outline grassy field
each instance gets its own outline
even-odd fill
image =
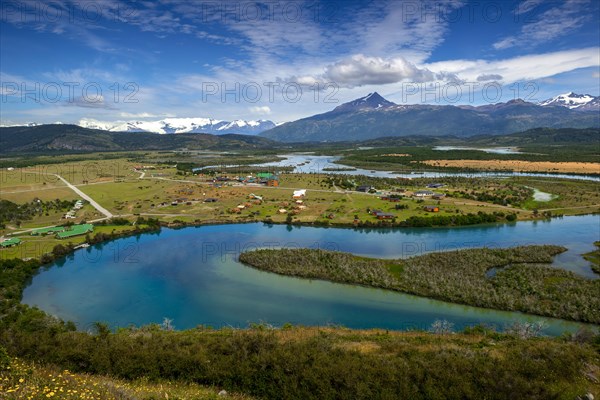
[[[51,174],[58,173],[113,213],[134,220],[138,215],[157,218],[166,223],[188,223],[192,224],[267,221],[278,223],[300,223],[326,225],[376,225],[380,222],[368,211],[375,209],[394,214],[396,223],[412,218],[451,217],[480,213],[505,215],[514,214],[517,220],[528,220],[562,214],[570,215],[600,212],[600,193],[595,182],[547,178],[514,177],[509,179],[475,178],[453,178],[400,180],[379,178],[281,173],[279,187],[226,182],[218,185],[209,182],[214,176],[183,174],[171,164],[154,163],[139,154],[134,159],[118,158],[81,160],[0,171],[1,186],[0,199],[20,204],[38,199],[45,201],[57,199],[74,200],[80,197]],[[61,212],[50,212],[30,220],[21,221],[20,225],[8,223],[0,232],[5,237],[24,230],[64,223]],[[41,249],[56,243],[54,238],[31,238],[26,231],[19,236],[24,240],[22,254],[40,254]],[[442,182],[445,186],[434,191],[448,195],[440,200],[425,198],[420,200],[410,196],[414,191],[426,189],[427,183]],[[104,216],[87,203],[77,214],[76,223],[99,219]],[[381,191],[375,194],[359,193],[346,186],[350,181],[357,185],[369,183]],[[403,191],[409,196],[398,202],[391,202],[381,199],[382,193]],[[536,201],[532,194],[534,189],[551,194],[550,201]],[[307,194],[300,205],[291,196],[296,189],[307,189]],[[147,155],[155,159],[173,157],[178,154],[168,152]],[[423,210],[425,206],[439,206],[438,214]],[[206,154],[184,154],[188,159],[201,158]],[[134,166],[153,166],[143,171],[135,171]],[[213,203],[203,202],[207,197],[219,200]],[[251,198],[252,194],[260,196],[262,200]],[[73,244],[78,244],[80,239],[73,239]],[[505,221],[503,217],[498,217],[498,221]],[[4,249],[2,253],[15,251]],[[171,204],[180,199],[177,205]]]
[[[507,170],[537,172],[570,172],[600,174],[600,158],[597,145],[578,145],[570,144],[565,146],[537,145],[518,146],[521,153],[509,154],[501,154],[487,153],[483,151],[464,149],[443,151],[435,150],[433,146],[410,146],[378,147],[360,150],[344,151],[340,152],[342,158],[337,162],[344,165],[361,168],[377,170],[402,171],[421,170],[443,170],[454,171],[495,170],[500,171]],[[480,147],[495,147],[489,145]],[[468,142],[461,145],[469,145]]]
[[[513,160],[471,160],[467,159],[457,160],[438,159],[434,160],[424,160],[419,162],[430,166],[489,171],[497,171],[499,170],[525,172],[564,173],[589,174],[600,174],[600,163],[568,162],[535,161]]]

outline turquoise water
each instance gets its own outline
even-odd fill
[[[281,225],[245,224],[193,227],[125,238],[80,250],[40,272],[24,292],[24,302],[64,319],[74,321],[80,329],[88,329],[94,321],[106,321],[113,327],[163,322],[163,318],[170,318],[178,330],[200,325],[244,327],[253,322],[262,322],[280,326],[285,323],[322,326],[332,324],[355,328],[426,329],[437,319],[448,319],[458,328],[479,323],[491,324],[500,329],[515,321],[547,321],[549,335],[577,329],[581,325],[568,322],[452,304],[382,290],[286,277],[255,270],[236,262],[239,252],[259,247],[315,247],[378,257],[406,257],[427,252],[481,246],[500,247],[530,244],[562,244],[570,249],[557,257],[554,265],[594,279],[588,263],[578,255],[593,250],[592,242],[600,239],[600,215],[556,219],[546,222],[522,222],[510,225],[496,225],[447,229],[358,230],[335,228],[291,227]]]

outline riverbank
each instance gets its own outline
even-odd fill
[[[553,257],[565,251],[563,246],[524,246],[507,249],[472,249],[428,254],[401,260],[382,260],[360,257],[345,253],[311,249],[254,250],[240,254],[240,261],[255,268],[284,275],[313,279],[322,279],[340,283],[355,284],[398,291],[455,303],[501,310],[517,311],[538,315],[596,324],[600,323],[600,301],[595,294],[600,291],[600,280],[591,280],[580,277],[570,272],[542,265],[550,263]],[[494,276],[489,276],[490,271],[494,272]]]
[[[600,241],[597,241],[593,243],[596,247],[597,248],[593,251],[583,254],[584,258],[592,263],[592,269],[595,273],[600,274]]]

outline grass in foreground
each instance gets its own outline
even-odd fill
[[[10,360],[9,364],[0,370],[0,393],[5,400],[46,399],[88,399],[93,400],[134,399],[155,399],[206,400],[224,398],[219,395],[220,390],[216,388],[210,388],[191,383],[162,381],[154,382],[144,379],[128,381],[102,376],[77,373],[51,366],[46,366],[15,358]],[[250,400],[248,396],[227,393],[226,398],[237,400]]]
[[[284,275],[362,285],[399,291],[456,303],[512,311],[516,311],[583,322],[600,323],[600,299],[597,295],[600,291],[600,280],[588,280],[568,271],[541,265],[552,261],[553,256],[567,250],[563,247],[546,245],[517,247],[508,249],[472,249],[447,252],[432,253],[403,260],[383,260],[359,257],[345,253],[308,249],[257,250],[240,254],[240,261],[259,269]]]
[[[95,398],[145,399],[172,398],[212,398],[216,390],[201,388],[197,384],[225,389],[229,392],[241,392],[265,399],[512,399],[574,399],[587,393],[598,394],[600,366],[593,335],[584,342],[568,338],[544,338],[524,339],[475,328],[468,333],[439,335],[423,332],[358,331],[340,328],[297,328],[275,329],[259,326],[249,330],[223,329],[214,331],[204,328],[176,332],[145,328],[93,335],[83,332],[22,334],[12,337],[20,348],[10,349],[63,367],[59,369],[39,367],[29,376],[19,373],[9,377],[4,390],[16,387],[58,393],[70,390],[94,391]],[[95,374],[91,376],[64,372],[64,369]],[[32,363],[24,363],[22,368],[31,368]],[[102,377],[108,375],[119,378],[115,380]],[[196,392],[198,397],[187,397]]]

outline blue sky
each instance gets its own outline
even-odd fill
[[[536,102],[569,91],[600,95],[600,2],[596,0],[454,1],[294,1],[239,2],[163,0],[158,1],[82,0],[71,1],[1,0],[0,37],[1,123],[104,121],[149,120],[171,117],[210,117],[218,119],[267,119],[283,122],[330,110],[338,104],[376,91],[395,103],[480,104],[522,97]]]

